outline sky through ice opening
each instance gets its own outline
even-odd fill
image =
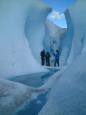
[[[47,19],[51,21],[56,25],[62,28],[67,28],[67,25],[64,13],[60,13],[59,11],[54,10],[48,15]]]
[[[66,10],[67,9],[73,5],[76,1],[77,0],[41,0],[44,2],[50,7],[53,9],[51,13],[49,14],[47,18],[52,21],[52,22],[58,26],[62,27],[63,28],[67,28],[66,18],[65,17],[64,13]]]

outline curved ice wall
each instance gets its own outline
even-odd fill
[[[68,29],[67,30],[67,34],[63,41],[62,42],[61,47],[62,45],[62,50],[60,60],[60,65],[64,65],[70,63],[74,60],[77,59],[77,58],[82,52],[83,49],[85,52],[85,46],[84,48],[85,44],[85,22],[84,18],[85,19],[84,15],[85,11],[85,9],[83,5],[84,4],[85,6],[85,2],[86,1],[82,0],[82,3],[80,0],[76,0],[78,1],[77,5],[74,5],[72,10],[72,6],[70,9],[71,10],[67,10],[65,11],[65,15],[67,22]],[[78,15],[78,12],[80,12],[80,15]],[[80,5],[80,3],[83,7],[83,10],[82,7]]]
[[[50,13],[52,9],[47,7],[45,4],[40,2],[40,0],[34,1],[34,4],[31,5],[31,8],[29,12],[27,17],[26,28],[26,33],[25,33],[29,42],[30,47],[33,54],[38,61],[39,63],[40,61],[40,53],[43,48],[44,48],[43,43],[44,38],[48,36],[44,36],[46,35],[46,32],[45,23],[47,15]]]
[[[32,48],[33,53],[38,54],[38,53],[42,48],[42,41],[44,34],[45,30],[43,25],[46,18],[46,16],[50,10],[50,9],[39,1],[29,0],[1,0],[0,3],[0,77],[7,77],[24,74],[36,72],[41,71],[43,70],[41,66],[36,61],[32,54],[31,50]],[[26,30],[27,16],[28,18],[29,29],[28,32],[28,39],[27,37]],[[35,50],[35,51],[33,50],[34,48]]]
[[[71,16],[68,10],[66,10],[64,14],[65,14],[65,16],[67,24],[67,33],[66,31],[65,35],[61,41],[60,48],[61,46],[61,50],[60,61],[60,66],[66,65],[67,63],[67,61],[69,57],[72,45],[72,41],[74,33],[74,28],[73,23],[71,19]]]
[[[86,16],[84,15],[86,10],[86,1],[84,0],[77,0],[77,3],[72,7],[74,8],[71,7],[69,11],[70,15],[71,15],[71,19],[74,26],[74,34],[72,42],[71,52],[70,53],[69,62],[71,62],[76,59],[77,59],[78,56],[82,54],[82,52],[85,52],[86,50],[85,42],[86,40]]]
[[[85,14],[86,10],[86,0],[77,0],[77,2],[69,9],[69,13],[71,17],[71,20],[74,28],[74,32],[71,45],[71,49],[69,55],[69,59],[67,60],[71,63],[68,66],[61,75],[60,77],[59,75],[58,77],[58,72],[57,74],[57,81],[55,81],[54,86],[53,86],[47,103],[39,114],[40,115],[85,115],[86,113],[86,18]]]

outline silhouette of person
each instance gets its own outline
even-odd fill
[[[40,54],[41,58],[41,64],[44,65],[45,65],[45,50],[43,49]]]
[[[46,52],[46,57],[45,55],[46,59],[46,66],[50,66],[50,57],[51,57],[49,52]]]
[[[59,50],[56,50],[56,52],[54,54],[55,60],[54,65],[55,67],[57,63],[59,67]]]

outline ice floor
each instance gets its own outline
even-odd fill
[[[47,100],[47,97],[48,93],[44,93],[46,94],[39,95],[37,98],[37,99],[32,100],[28,105],[28,101],[26,104],[23,108],[24,109],[22,109],[15,114],[16,115],[38,115],[38,114],[42,108],[45,104]]]
[[[41,73],[43,72],[30,74],[28,75],[16,76],[10,79],[12,81],[23,83],[23,84],[35,87],[38,87],[44,84],[45,81],[57,71],[58,70],[54,70],[47,72],[45,72]]]
[[[57,70],[52,69],[48,72],[42,73],[38,73],[26,75],[18,76],[11,78],[10,80],[17,82],[19,82],[30,86],[37,87],[41,86],[42,85],[47,81],[45,80],[49,80],[47,79],[52,76]],[[36,98],[35,98],[29,102],[27,101],[23,107],[19,108],[19,110],[13,115],[38,115],[38,114],[47,101],[48,96],[49,92],[49,91],[45,93],[40,95]]]

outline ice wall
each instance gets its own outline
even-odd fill
[[[38,1],[34,1],[34,5],[32,5],[27,17],[26,28],[26,35],[28,39],[31,50],[33,54],[38,61],[39,63],[40,61],[40,53],[43,48],[43,41],[46,36],[46,31],[45,24],[47,16],[51,11],[52,9],[47,7],[42,1],[42,4],[40,0],[36,0]]]
[[[36,54],[36,59],[39,53],[42,48],[42,41],[45,31],[44,26],[44,22],[46,18],[46,15],[50,12],[50,8],[49,8],[38,0],[37,1],[31,0],[0,0],[0,77],[6,77],[13,76],[17,75],[30,73],[42,71],[44,69],[38,63],[35,59],[32,53],[32,52]],[[28,28],[30,29],[26,29],[27,27],[27,21],[29,25]],[[28,37],[27,35],[28,32]],[[35,52],[34,50],[35,48]]]
[[[67,32],[66,32],[64,37],[62,38],[65,38],[61,40],[61,45],[60,43],[61,51],[60,62],[60,66],[67,65],[67,61],[69,57],[71,48],[72,46],[72,41],[74,34],[74,27],[73,23],[71,19],[71,16],[68,10],[65,11],[65,16],[67,23]]]
[[[51,21],[50,20],[46,20],[45,27],[46,31],[45,32],[44,40],[43,41],[43,45],[47,52],[48,51],[49,51],[51,55],[51,59],[50,57],[51,62],[51,66],[54,66],[54,59],[55,61],[53,54],[54,51],[55,53],[58,48],[61,54],[61,49],[63,49],[62,44],[62,40],[63,42],[67,31],[67,29],[66,28],[62,28],[56,25]]]
[[[55,51],[58,49],[60,49],[61,42],[63,39],[64,34],[65,36],[66,30],[65,28],[62,28],[56,25],[52,22],[53,21],[48,20],[46,22],[46,33],[44,39],[44,46],[48,51],[52,52],[52,50]]]
[[[67,21],[68,31],[67,29],[67,34],[63,41],[62,42],[62,46],[61,44],[62,48],[62,51],[60,59],[60,65],[64,65],[70,63],[74,60],[78,58],[77,57],[81,54],[81,52],[86,49],[84,48],[85,40],[85,21],[84,21],[85,18],[83,15],[85,12],[85,8],[82,9],[81,7],[80,4],[84,4],[85,6],[84,2],[85,4],[85,1],[82,1],[82,3],[78,0],[77,0],[78,2],[76,6],[74,7],[73,5],[73,10],[71,6],[70,10],[66,10],[65,12],[65,16]],[[80,13],[81,15],[76,15],[80,10]],[[77,7],[80,7],[78,11],[78,8]],[[82,13],[83,11],[83,14],[81,14]],[[84,17],[84,19],[83,18]]]
[[[69,62],[71,62],[76,59],[77,59],[78,56],[82,54],[82,52],[85,52],[86,50],[85,44],[86,38],[86,16],[84,15],[86,10],[85,6],[86,8],[86,1],[84,0],[77,0],[77,3],[72,7],[74,8],[71,7],[69,11],[70,13],[72,22],[74,26],[74,36],[73,37],[71,50],[70,55]]]
[[[55,84],[52,88],[49,98],[48,102],[47,103],[39,114],[40,115],[85,115],[86,113],[86,97],[85,99],[86,91],[86,68],[86,36],[85,38],[86,32],[86,18],[85,14],[86,10],[86,0],[77,0],[77,1],[69,10],[69,15],[70,13],[72,23],[74,28],[73,31],[74,31],[72,39],[71,47],[69,55],[69,59],[68,60],[70,63],[64,72],[60,77],[54,84]],[[58,79],[58,76],[57,77]]]

